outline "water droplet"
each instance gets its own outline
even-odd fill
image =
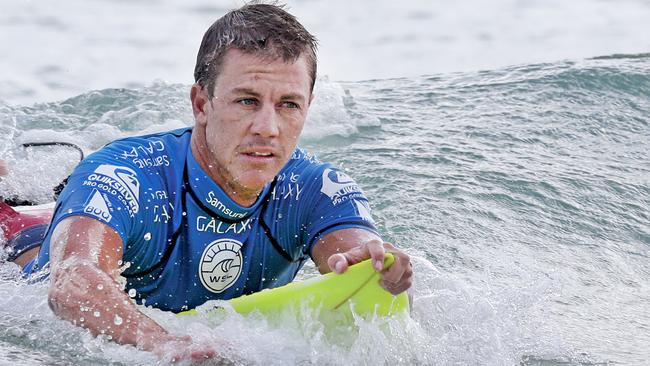
[[[135,289],[130,289],[128,292],[129,297],[134,298],[135,298],[137,294],[137,290]]]
[[[98,290],[103,290],[103,288],[104,288],[102,284],[98,284],[97,287]]]
[[[85,321],[84,317],[80,317],[79,320],[80,322],[84,322]]]
[[[94,317],[100,317],[101,313],[98,311],[94,311],[93,314]]]
[[[114,324],[119,326],[120,325],[123,323],[123,319],[117,315],[115,315],[114,322]]]
[[[148,232],[144,235],[144,240],[147,241],[149,241],[151,238],[151,234],[152,233]]]
[[[282,215],[280,212],[278,215],[278,219],[282,219]]]

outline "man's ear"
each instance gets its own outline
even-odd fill
[[[191,86],[190,96],[192,107],[194,117],[197,124],[205,125],[207,124],[207,120],[205,108],[209,100],[208,99],[207,90],[200,85],[196,83]]]

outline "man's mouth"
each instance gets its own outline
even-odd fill
[[[269,152],[250,152],[245,154],[248,155],[258,157],[268,157],[273,156],[273,154]]]
[[[274,158],[275,156],[271,149],[258,149],[260,150],[255,150],[243,151],[241,154],[249,158],[258,159],[265,159]]]

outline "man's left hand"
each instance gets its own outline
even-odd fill
[[[396,295],[410,288],[412,283],[412,268],[409,256],[389,243],[375,239],[341,253],[333,254],[328,258],[327,263],[330,269],[337,273],[342,273],[346,271],[349,266],[370,258],[376,271],[381,273],[381,286],[393,294]],[[385,270],[383,270],[384,252],[389,252],[394,256],[395,260],[393,264]]]

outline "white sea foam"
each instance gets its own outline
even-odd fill
[[[186,319],[151,309],[143,310],[176,334],[192,333],[199,341],[223,345],[224,357],[250,364],[367,364],[368,360],[393,364],[462,364],[531,365],[604,364],[640,365],[647,364],[650,238],[647,227],[648,187],[648,56],[557,62],[553,60],[647,50],[647,1],[514,1],[438,3],[427,0],[399,3],[389,0],[359,2],[318,0],[289,3],[321,41],[319,73],[315,101],[302,139],[312,151],[350,170],[368,195],[381,233],[414,255],[413,319],[404,326],[383,322],[358,323],[342,344],[316,322],[289,316],[279,326],[259,318],[234,315],[220,319]],[[21,142],[56,140],[77,143],[88,153],[115,138],[191,125],[188,92],[194,55],[204,28],[228,6],[161,0],[151,13],[151,2],[74,1],[65,3],[7,2],[0,17],[0,39],[3,49],[0,98],[13,105],[0,104],[0,156],[12,164],[12,174],[0,183],[0,192],[44,202],[77,159],[75,151],[19,148]],[[22,284],[14,264],[0,263],[0,363],[99,363],[154,364],[153,356],[97,338],[53,316],[47,306],[47,286]],[[549,63],[473,73],[438,74],[444,72],[542,61]],[[370,78],[382,80],[352,83],[338,81]],[[434,77],[386,78],[436,73]],[[307,265],[305,273],[315,275],[315,268]],[[42,48],[27,39],[39,39]]]
[[[317,80],[314,91],[314,100],[309,112],[309,115],[302,136],[302,140],[316,140],[332,136],[347,137],[353,135],[358,132],[358,127],[373,125],[379,125],[379,121],[370,117],[364,118],[352,115],[348,108],[350,104],[354,103],[353,97],[347,89],[339,83],[330,81],[328,77],[322,77]]]

